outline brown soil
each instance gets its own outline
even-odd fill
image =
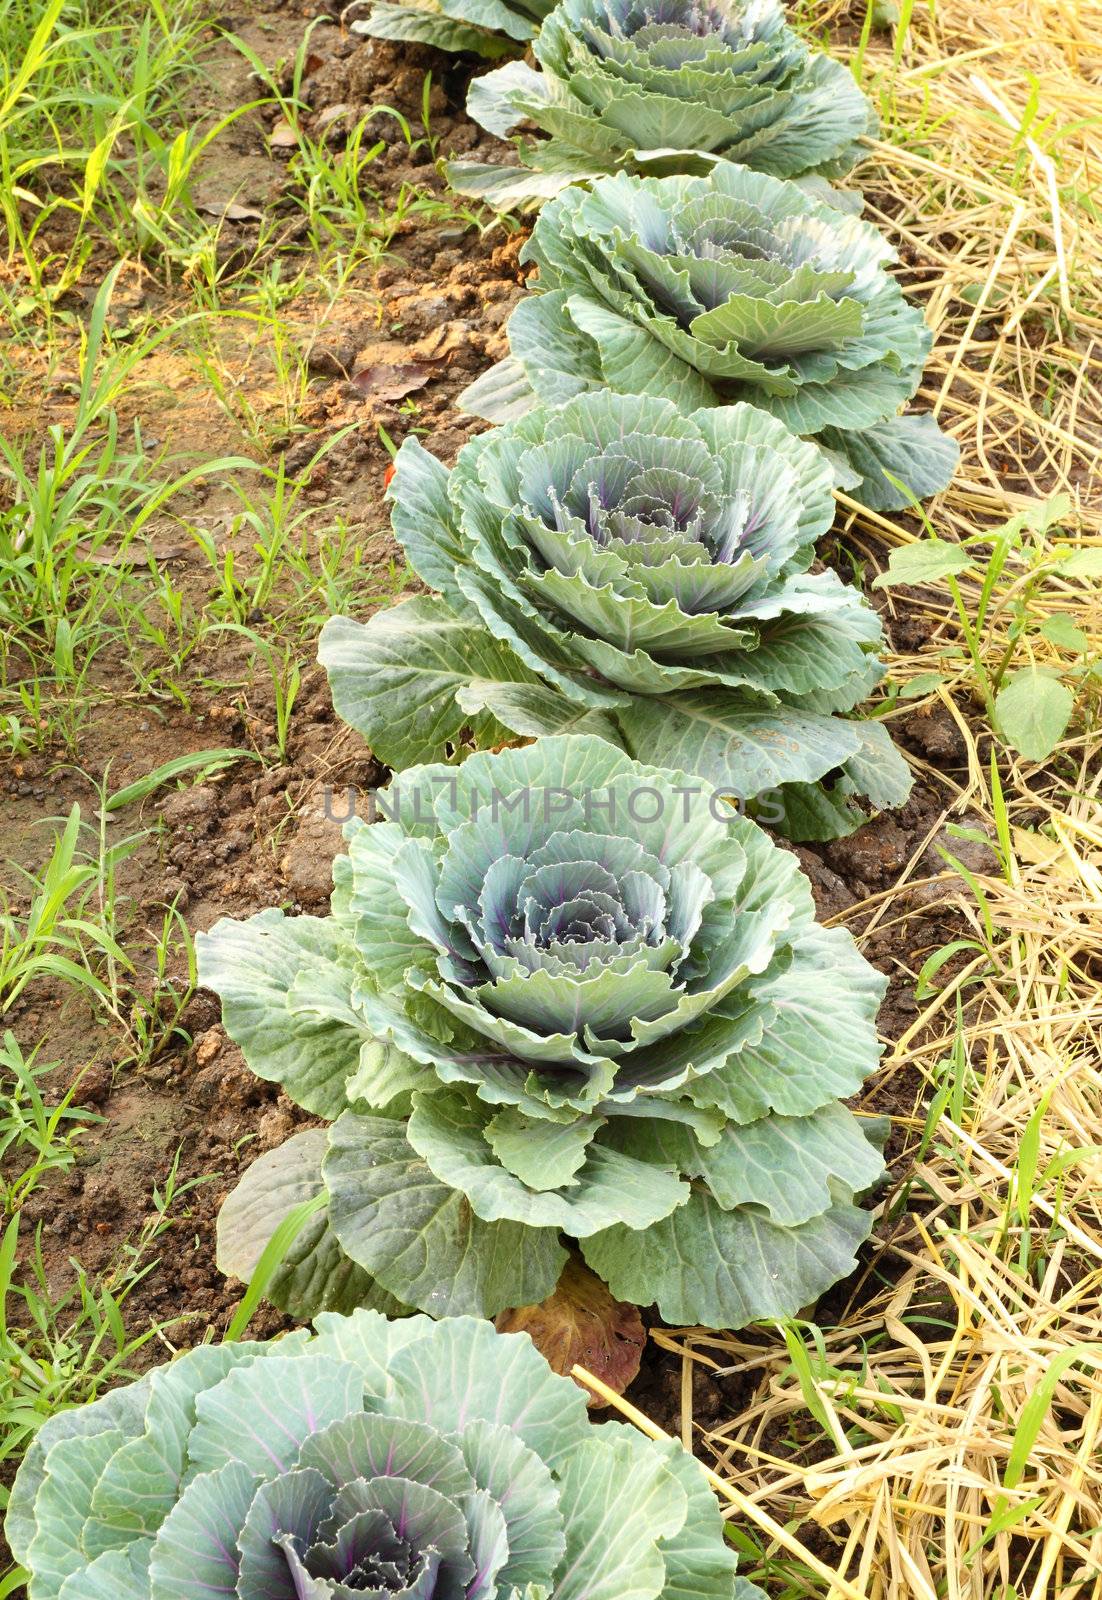
[[[38,1191],[23,1208],[23,1246],[40,1226],[47,1278],[57,1290],[70,1280],[74,1256],[91,1274],[108,1268],[155,1214],[153,1197],[178,1153],[180,1184],[192,1183],[153,1250],[159,1263],[130,1294],[125,1314],[131,1332],[157,1322],[177,1347],[223,1331],[242,1291],[214,1268],[214,1218],[225,1195],[255,1156],[281,1142],[305,1117],[274,1087],[254,1078],[221,1030],[217,1000],[200,992],[185,1006],[175,1038],[140,1072],[124,1066],[119,1036],[97,1025],[86,1003],[39,988],[25,995],[4,1020],[30,1049],[39,1042],[60,1086],[80,1077],[77,1099],[105,1119],[84,1141],[75,1171]],[[398,443],[411,425],[447,461],[478,426],[452,408],[456,391],[505,350],[501,326],[523,288],[519,233],[463,231],[429,217],[411,219],[379,272],[327,311],[297,303],[314,378],[303,431],[276,442],[296,472],[336,430],[351,429],[312,474],[309,502],[344,514],[362,533],[368,555],[365,587],[397,557],[381,495],[388,458],[379,427]],[[198,785],[166,793],[110,825],[115,834],[151,831],[119,876],[134,909],[128,944],[140,966],[137,987],[151,980],[142,930],[159,928],[163,906],[176,902],[193,931],[273,905],[323,913],[341,826],[326,810],[326,791],[375,786],[384,775],[360,739],[335,721],[324,675],[314,666],[305,673],[283,766],[243,763]],[[271,744],[275,719],[270,685],[252,683],[245,698],[198,692],[191,710],[138,699],[108,653],[95,672],[100,693],[125,682],[120,698],[102,699],[80,734],[79,775],[63,750],[0,765],[4,826],[0,855],[29,868],[40,864],[50,837],[42,819],[63,816],[76,801],[91,818],[104,773],[115,789],[185,750]],[[843,917],[860,933],[874,903],[923,849],[915,884],[895,902],[890,927],[872,933],[864,949],[892,982],[880,1023],[889,1041],[914,1021],[913,979],[924,958],[958,931],[942,887],[922,882],[946,869],[927,838],[941,827],[945,802],[921,782],[903,810],[876,819],[847,840],[798,851],[824,917]],[[388,104],[418,122],[425,72],[432,71],[432,127],[443,151],[477,152],[480,135],[461,114],[469,66],[425,48],[361,42],[327,19],[314,29],[304,93],[318,125],[338,140],[371,105]],[[226,423],[169,354],[152,358],[160,386],[131,396],[122,413],[196,458],[226,453]],[[209,181],[210,202],[286,213],[283,172],[253,124],[229,140]],[[651,1342],[630,1397],[664,1427],[679,1428],[681,1362]],[[892,726],[930,769],[952,773],[964,760],[960,737],[948,714],[916,712]],[[371,178],[391,205],[404,183],[438,187],[428,154],[396,142],[376,161]],[[294,53],[304,20],[285,7],[234,26],[270,59]],[[728,1416],[740,1400],[742,1379],[713,1378],[697,1369],[696,1418]],[[870,1090],[866,1109],[912,1114],[919,1086],[901,1073]],[[189,507],[227,542],[232,499],[218,486],[196,493]],[[249,96],[246,66],[228,51],[215,57],[215,88],[226,104]],[[136,273],[128,314],[153,319],[172,304],[172,292]],[[206,683],[223,681],[242,660],[236,646],[218,646],[198,663]],[[184,590],[210,583],[196,559],[183,547],[163,554]],[[72,392],[56,378],[39,422],[64,421]],[[256,221],[227,226],[227,255],[255,242]],[[414,377],[415,418],[385,395]],[[285,1325],[279,1315],[263,1307],[250,1331],[265,1336]],[[236,534],[235,549],[247,564],[249,538]],[[902,1136],[888,1145],[898,1175]],[[142,1358],[159,1359],[163,1349],[153,1340]],[[958,855],[978,848],[953,840]],[[22,885],[8,878],[17,906]],[[844,1305],[847,1285],[829,1303]]]

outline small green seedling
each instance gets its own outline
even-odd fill
[[[1048,759],[1066,734],[1078,701],[1091,683],[1099,681],[1102,658],[1086,632],[1067,611],[1049,611],[1047,601],[1069,591],[1069,580],[1095,580],[1102,576],[1102,548],[1084,547],[1053,535],[1072,510],[1068,495],[1059,495],[1017,514],[993,533],[978,534],[956,543],[938,538],[926,521],[929,537],[892,552],[887,570],[874,581],[873,588],[946,584],[958,618],[965,651],[990,724],[1005,744],[1031,761]],[[1006,641],[993,668],[985,658],[984,642],[1002,624]],[[927,693],[946,680],[942,673],[924,673],[908,687],[911,695]],[[960,587],[962,578],[979,580],[979,599],[970,605]],[[1058,652],[1059,663],[1052,665],[1048,651],[1040,661],[1035,649],[1042,640]]]

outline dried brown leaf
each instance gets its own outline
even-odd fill
[[[500,1332],[527,1332],[555,1372],[568,1376],[577,1363],[595,1375],[617,1394],[623,1393],[639,1371],[646,1334],[638,1307],[614,1299],[602,1281],[574,1257],[567,1263],[555,1292],[541,1303],[510,1309],[499,1315],[495,1324]],[[603,1408],[608,1402],[588,1391],[590,1408]]]

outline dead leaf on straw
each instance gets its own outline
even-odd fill
[[[621,1394],[639,1371],[646,1335],[638,1307],[614,1299],[604,1284],[578,1260],[570,1259],[553,1294],[540,1303],[501,1312],[495,1324],[499,1332],[527,1332],[554,1371],[567,1376],[577,1364],[592,1372],[617,1394]],[[588,1397],[590,1408],[602,1408],[609,1403],[591,1392]]]

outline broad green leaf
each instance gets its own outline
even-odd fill
[[[120,1430],[110,1429],[92,1436],[71,1436],[54,1443],[46,1459],[46,1473],[33,1505],[37,1528],[28,1550],[27,1564],[32,1574],[28,1587],[28,1600],[49,1600],[68,1576],[77,1573],[88,1559],[83,1547],[84,1528],[91,1515],[95,1487],[115,1452],[126,1440]]]
[[[328,673],[335,707],[339,715],[361,734],[379,758],[395,769],[446,755],[470,723],[476,747],[502,743],[509,735],[493,717],[483,713],[472,717],[457,704],[455,692],[475,679],[523,683],[534,682],[534,676],[512,652],[472,624],[471,619],[455,616],[442,601],[417,597],[378,612],[365,625],[341,616],[328,620],[319,639],[319,660]]]
[[[462,413],[498,423],[514,420],[524,415],[538,403],[538,397],[525,367],[517,358],[509,356],[491,366],[456,397],[456,407]]]
[[[950,483],[959,462],[959,446],[952,436],[942,433],[932,416],[907,415],[890,418],[867,427],[839,420],[839,426],[823,430],[822,443],[844,455],[861,477],[861,483],[854,491],[855,498],[876,511],[904,509],[915,499],[924,499],[941,491]],[[893,479],[905,486],[902,492]]]
[[[855,1268],[857,1247],[867,1238],[872,1224],[868,1213],[843,1198],[826,1212],[795,1228],[772,1222],[764,1210],[750,1205],[724,1211],[706,1191],[696,1191],[688,1203],[649,1230],[645,1250],[640,1250],[638,1235],[616,1226],[581,1242],[586,1262],[605,1280],[616,1297],[641,1303],[655,1302],[663,1319],[672,1324],[700,1324],[717,1328],[740,1328],[766,1318],[791,1318]]]
[[[216,1470],[205,1472],[193,1479],[162,1526],[154,1544],[150,1565],[151,1591],[166,1600],[195,1600],[195,1595],[236,1597],[240,1562],[236,1541],[262,1477],[239,1462],[231,1460]]]
[[[664,1123],[657,1115],[648,1121],[614,1122],[610,1134],[617,1146],[651,1163],[665,1160],[688,1175],[704,1181],[718,1205],[725,1210],[747,1205],[760,1206],[776,1224],[796,1227],[829,1209],[834,1183],[856,1194],[872,1186],[883,1174],[883,1161],[852,1112],[834,1100],[805,1117],[769,1116],[743,1126],[729,1123],[716,1144],[700,1148],[686,1127]]]
[[[842,770],[854,785],[857,793],[865,796],[879,809],[902,806],[906,801],[913,785],[913,779],[907,763],[893,742],[888,728],[884,723],[870,719],[856,721],[850,724],[861,740],[860,748],[842,764]]]
[[[4,1532],[13,1555],[22,1567],[29,1564],[29,1550],[37,1529],[36,1499],[44,1482],[48,1457],[54,1446],[70,1438],[87,1441],[89,1456],[95,1449],[94,1438],[108,1432],[117,1432],[125,1439],[137,1437],[143,1433],[151,1383],[151,1376],[147,1375],[135,1383],[115,1389],[93,1403],[56,1412],[41,1424],[28,1446],[10,1493],[4,1527]]]
[[[1038,762],[1047,760],[1065,734],[1074,708],[1075,700],[1073,691],[1056,677],[1041,669],[1031,666],[1016,671],[1008,678],[995,699],[995,713],[1000,730],[1008,743],[1027,759]]]
[[[325,1191],[320,1168],[329,1141],[325,1128],[303,1130],[253,1162],[220,1210],[217,1223],[217,1262],[221,1272],[248,1283],[270,1238],[283,1219],[300,1204]],[[368,1275],[343,1252],[330,1226],[326,1209],[308,1219],[265,1289],[267,1298],[300,1321],[313,1318],[320,1311],[350,1312],[360,1306],[374,1307],[394,1316],[402,1313],[402,1305],[376,1286]]]
[[[570,700],[556,688],[537,683],[504,683],[475,680],[457,692],[457,702],[468,715],[486,711],[514,734],[528,739],[550,734],[593,734],[614,744],[621,743],[614,715]]]
[[[688,1199],[688,1186],[668,1171],[594,1143],[589,1145],[584,1162],[567,1188],[533,1191],[498,1163],[484,1134],[489,1110],[459,1089],[418,1096],[406,1133],[410,1143],[437,1177],[463,1194],[478,1217],[490,1223],[509,1221],[525,1223],[530,1229],[559,1229],[579,1239],[621,1220],[630,1228],[643,1229]],[[529,1303],[517,1298],[512,1304]]]
[[[823,783],[790,783],[768,793],[763,802],[751,807],[751,813],[758,821],[794,842],[820,842],[848,836],[869,820],[867,814],[853,802],[853,785],[843,778],[831,785]]]
[[[218,1382],[237,1366],[250,1364],[266,1353],[268,1347],[245,1343],[198,1347],[152,1373],[143,1435],[129,1439],[118,1448],[95,1486],[89,1520],[81,1540],[88,1556],[117,1547],[122,1548],[141,1535],[154,1535],[176,1502],[187,1469],[188,1445],[195,1418],[194,1406],[197,1395]]]
[[[555,1600],[655,1600],[665,1592],[666,1568],[660,1541],[678,1535],[688,1517],[688,1499],[658,1453],[640,1451],[626,1426],[611,1424],[573,1451],[559,1472],[560,1504],[565,1523],[566,1553],[555,1580]]]
[[[356,968],[341,928],[334,920],[306,916],[290,918],[271,908],[242,923],[224,918],[209,931],[195,936],[200,983],[220,995],[225,1029],[240,1047],[248,1065],[259,1077],[279,1083],[296,1103],[320,1116],[336,1117],[347,1104],[345,1082],[358,1065],[361,1046],[369,1031],[354,1014],[350,999]],[[310,981],[295,1001],[295,985],[300,976]],[[330,1015],[322,1007],[323,996],[331,1000]]]
[[[333,1125],[323,1170],[330,1197],[330,1222],[344,1250],[390,1292],[409,1305],[440,1315],[472,1314],[491,1317],[506,1306],[540,1300],[551,1292],[567,1256],[553,1228],[528,1228],[511,1221],[485,1222],[474,1215],[466,1196],[438,1180],[405,1139],[405,1124],[346,1114]]]
[[[493,1116],[485,1126],[484,1134],[498,1162],[531,1190],[551,1190],[575,1186],[578,1181],[576,1174],[585,1161],[588,1148],[595,1134],[604,1125],[601,1117],[580,1117],[571,1122],[559,1124],[531,1117],[513,1107],[506,1107]]]
[[[424,583],[441,595],[449,609],[458,615],[466,609],[466,601],[455,585],[455,569],[465,558],[454,507],[448,496],[449,471],[411,435],[403,443],[394,460],[394,476],[388,490],[388,498],[392,503],[391,524],[410,564]]]
[[[459,53],[468,52],[490,59],[497,59],[514,48],[509,39],[497,37],[481,28],[447,16],[432,7],[396,3],[392,0],[377,0],[366,17],[358,20],[351,25],[354,31],[376,38],[403,40],[430,45],[437,49]]]
[[[803,930],[791,946],[792,958],[787,967],[755,984],[755,1001],[771,1008],[760,1043],[749,1039],[724,1067],[712,1071],[692,1085],[692,1096],[698,1103],[716,1105],[739,1124],[755,1121],[770,1110],[789,1116],[805,1116],[830,1100],[852,1096],[875,1068],[880,1050],[876,1037],[875,1018],[887,981],[860,956],[848,931],[812,926]]]
[[[308,1347],[286,1355],[276,1352],[263,1361],[235,1368],[216,1386],[196,1396],[196,1423],[188,1445],[190,1461],[204,1477],[229,1465],[240,1465],[251,1476],[264,1477],[291,1469],[304,1442],[317,1431],[362,1409],[363,1379],[355,1365],[330,1360]]]
[[[504,1512],[508,1539],[508,1560],[499,1575],[500,1584],[537,1582],[553,1573],[566,1547],[558,1489],[545,1462],[507,1426],[483,1420],[467,1421],[453,1437],[471,1473],[480,1488],[487,1491]]]
[[[463,1435],[470,1426],[482,1423],[508,1430],[555,1473],[590,1435],[585,1396],[576,1384],[553,1373],[526,1334],[499,1335],[489,1322],[469,1316],[436,1324],[426,1337],[410,1343],[392,1358],[387,1409],[390,1414],[427,1422],[443,1433]]]
[[[687,1498],[687,1516],[682,1528],[662,1542],[661,1548],[666,1568],[666,1581],[661,1600],[731,1600],[733,1584],[737,1589],[733,1600],[763,1600],[762,1592],[744,1580],[735,1578],[736,1557],[723,1535],[724,1525],[715,1496],[696,1460],[677,1442],[670,1440],[657,1444],[667,1468]],[[640,1438],[637,1449],[646,1449]],[[743,1584],[745,1593],[737,1588]]]
[[[811,782],[848,760],[860,747],[859,729],[841,719],[755,701],[751,695],[725,690],[696,690],[659,698],[637,699],[615,714],[628,749],[637,759],[646,760],[659,750],[671,766],[703,780],[718,792],[747,799],[790,782]]]
[[[917,586],[936,583],[947,576],[960,574],[970,569],[974,563],[974,557],[963,547],[937,538],[928,538],[892,550],[887,570],[874,580],[873,587],[877,589],[905,584]]]
[[[389,1319],[375,1310],[365,1309],[347,1316],[324,1312],[314,1319],[316,1334],[309,1344],[311,1352],[355,1366],[360,1370],[367,1395],[378,1398],[384,1395],[388,1387],[390,1366],[396,1353],[410,1343],[429,1336],[437,1325],[426,1316],[413,1315],[396,1320]]]
[[[104,1553],[65,1581],[58,1592],[58,1600],[149,1600],[150,1593],[148,1567],[152,1546],[145,1541],[136,1541],[123,1550],[112,1550]]]

